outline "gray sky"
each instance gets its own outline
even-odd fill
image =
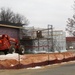
[[[65,30],[66,25],[67,23],[66,24],[67,19],[72,17],[73,13],[74,12],[72,8],[74,1],[75,0],[0,0],[0,8],[3,7],[7,8],[11,8],[11,11],[12,9],[15,13],[19,13],[25,16],[29,19],[30,23],[29,26],[39,27],[46,28],[48,24],[49,24],[53,25],[55,29],[60,29]]]

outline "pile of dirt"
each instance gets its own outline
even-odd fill
[[[0,60],[0,69],[7,69],[12,67],[18,64],[18,61],[13,59],[8,59],[4,60]]]
[[[26,55],[13,54],[1,55],[0,58],[0,69],[12,69],[25,68],[38,66],[42,66],[52,64],[58,63],[71,61],[75,60],[75,53],[73,52],[64,52],[62,53],[56,53],[42,54],[24,54]]]

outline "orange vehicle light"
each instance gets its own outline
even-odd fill
[[[2,43],[1,39],[0,42],[1,43]]]

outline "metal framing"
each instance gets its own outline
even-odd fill
[[[45,50],[48,52],[51,52],[49,51],[54,52],[57,50],[57,51],[61,50],[66,49],[66,45],[65,47],[66,42],[65,35],[63,31],[61,30],[54,30],[52,25],[48,25],[48,28],[46,29],[36,29],[32,28],[31,31],[29,29],[30,33],[28,35],[31,33],[31,38],[29,39],[33,40],[34,43],[34,41],[38,44],[36,45],[34,44],[32,45],[35,51],[35,49],[36,47],[38,51]],[[42,33],[42,37],[37,37],[36,31],[37,33],[37,31],[41,31]],[[44,43],[45,41],[45,45]],[[33,34],[32,35],[32,33],[33,33]],[[43,41],[44,41],[44,42],[43,43]],[[59,48],[59,46],[60,46],[60,47]],[[46,47],[47,47],[47,48],[46,49]],[[64,47],[64,48],[63,49],[63,47]]]

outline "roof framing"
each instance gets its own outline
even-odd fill
[[[0,24],[0,27],[7,27],[12,28],[23,29],[23,27],[21,26],[14,26],[10,25]]]

